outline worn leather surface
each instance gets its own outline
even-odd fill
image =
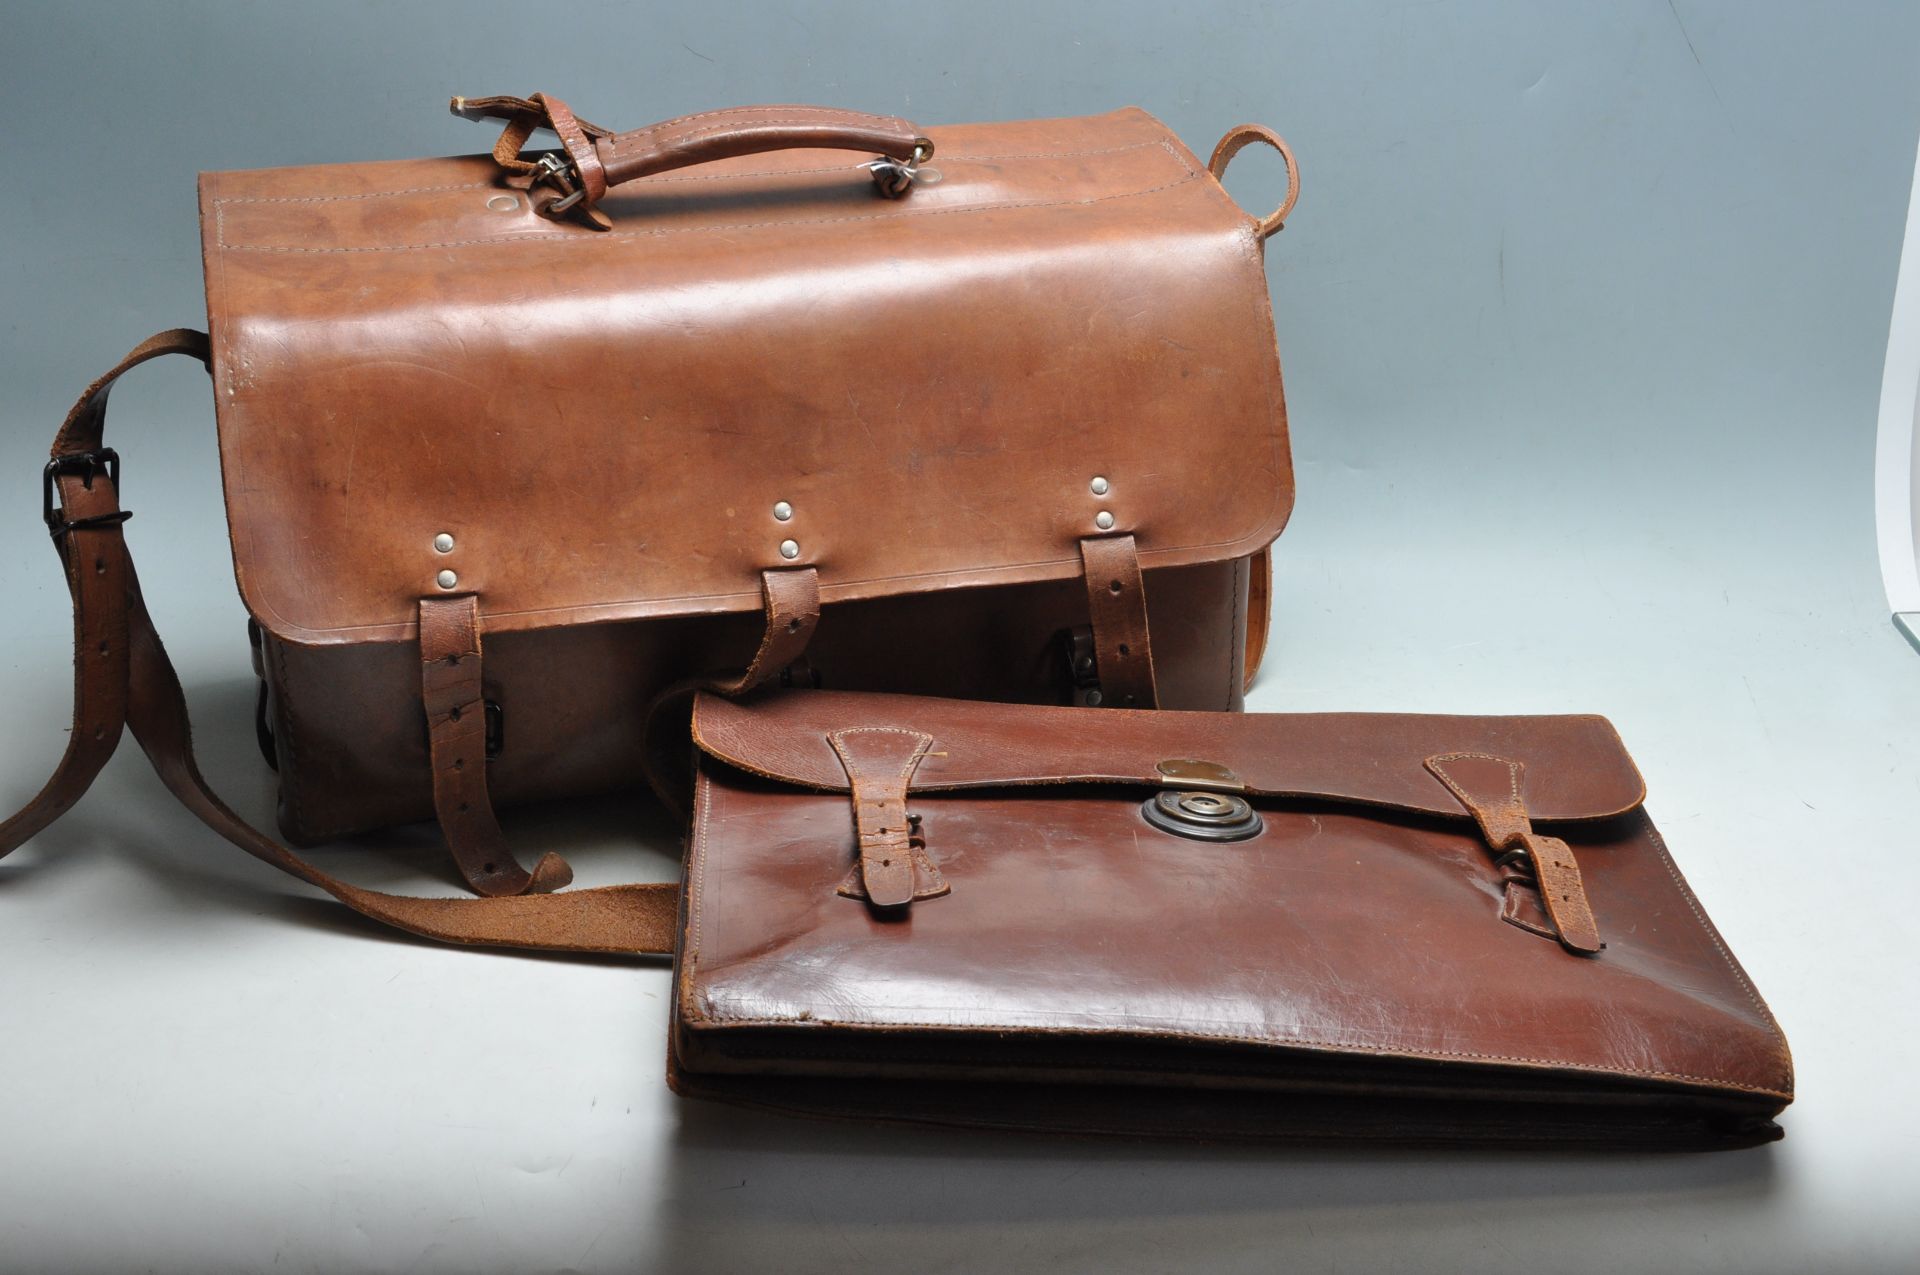
[[[898,202],[876,198],[860,152],[807,150],[729,159],[620,184],[601,203],[617,224],[608,233],[539,216],[489,156],[206,174],[200,188],[216,402],[236,573],[247,607],[269,634],[302,645],[411,640],[419,597],[436,595],[443,568],[479,600],[486,635],[615,620],[757,611],[763,569],[816,566],[823,603],[1079,578],[1079,540],[1102,531],[1134,534],[1145,569],[1239,560],[1267,546],[1285,525],[1293,494],[1277,357],[1257,229],[1178,139],[1143,111],[1086,118],[930,128],[942,180]]]
[[[1769,1121],[1792,1097],[1791,1059],[1776,1024],[1689,890],[1640,805],[1639,776],[1601,718],[1449,718],[1372,715],[1243,716],[1007,707],[789,691],[733,706],[709,697],[697,705],[701,762],[676,993],[675,1050],[682,1088],[803,1110],[846,1111],[862,1077],[876,1079],[873,1115],[967,1122],[967,1086],[1061,1085],[1057,1099],[974,1113],[975,1121],[1223,1134],[1222,1117],[1143,1115],[1135,1091],[1172,1088],[1277,1094],[1251,1105],[1279,1132],[1313,1133],[1315,1101],[1380,1097],[1379,1136],[1595,1141],[1639,1145],[1740,1145],[1778,1136]],[[1523,798],[1534,819],[1577,852],[1605,949],[1587,956],[1503,920],[1506,876],[1474,821],[1423,758],[1498,749],[1524,766]],[[856,854],[854,825],[826,733],[857,728],[911,729],[932,738],[905,802],[951,891],[897,918],[837,893]],[[1139,805],[1154,789],[1136,761],[1158,755],[1209,755],[1247,777],[1266,831],[1229,845],[1185,839],[1147,824]]]
[[[1644,799],[1644,782],[1609,721],[1599,716],[1459,716],[1408,714],[1234,714],[1108,710],[1098,716],[1067,707],[1030,707],[1015,713],[994,704],[822,692],[809,695],[764,695],[742,703],[705,695],[696,704],[693,729],[698,748],[734,767],[809,788],[844,792],[847,780],[826,736],[856,715],[860,724],[933,733],[938,741],[914,773],[915,791],[1043,785],[1066,781],[1167,785],[1158,763],[1172,759],[1197,759],[1229,768],[1247,792],[1328,799],[1467,821],[1470,813],[1424,763],[1439,753],[1472,751],[1524,759],[1546,753],[1564,763],[1524,765],[1518,792],[1534,819],[1587,822],[1630,812]]]
[[[464,879],[475,892],[488,897],[556,890],[572,882],[572,869],[558,853],[546,852],[530,873],[514,858],[495,814],[486,783],[487,741],[483,656],[475,598],[424,598],[420,605],[422,704],[426,719],[435,813],[448,848]]]
[[[502,707],[505,746],[487,768],[488,791],[497,808],[641,786],[647,756],[646,711],[666,684],[682,674],[713,673],[732,677],[752,662],[767,630],[759,613],[572,626],[485,634],[485,695]],[[303,646],[267,636],[262,656],[272,691],[268,710],[279,767],[281,830],[296,843],[309,844],[434,815],[426,733],[419,706],[419,652],[409,643]],[[1087,621],[1086,590],[1076,579],[899,597],[826,607],[806,648],[806,663],[828,688],[924,693],[1056,705],[1066,694],[1059,632]],[[1162,704],[1183,709],[1232,710],[1241,707],[1248,564],[1242,561],[1144,572]]]

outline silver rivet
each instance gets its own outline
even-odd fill
[[[1102,705],[1104,697],[1099,689],[1088,690],[1085,696],[1085,705],[1096,707]]]
[[[491,210],[498,212],[510,212],[518,209],[519,203],[516,197],[509,195],[497,195],[487,200],[487,207]]]
[[[1090,483],[1090,491],[1097,496],[1103,496],[1109,493],[1110,487],[1108,479],[1103,476],[1095,476]]]
[[[1112,513],[1104,510],[1097,513],[1094,519],[1095,526],[1102,530],[1110,529],[1116,524]]]
[[[451,589],[455,587],[458,581],[456,573],[449,569],[443,569],[437,574],[436,581],[441,589]]]
[[[443,554],[451,552],[455,546],[455,541],[451,534],[443,532],[435,536],[432,543],[435,550]]]
[[[801,548],[796,541],[789,539],[780,543],[779,550],[782,557],[790,560],[798,557]]]
[[[788,502],[780,501],[773,506],[773,516],[778,520],[783,522],[791,519],[793,515],[793,508]]]

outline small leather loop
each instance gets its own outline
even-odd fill
[[[1288,143],[1277,133],[1263,125],[1249,123],[1240,125],[1228,131],[1216,146],[1208,162],[1208,172],[1218,181],[1222,181],[1226,170],[1234,157],[1247,145],[1256,141],[1264,142],[1279,153],[1284,163],[1288,178],[1288,187],[1282,203],[1275,211],[1256,223],[1256,234],[1263,241],[1283,228],[1285,220],[1295,206],[1299,193],[1299,172],[1296,159]]]

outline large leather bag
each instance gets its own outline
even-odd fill
[[[1794,1091],[1791,1059],[1780,1029],[1685,882],[1644,810],[1642,777],[1605,718],[1124,713],[814,691],[774,691],[742,704],[703,695],[694,718],[699,778],[676,968],[669,1077],[680,1092],[804,1113],[1008,1128],[1210,1137],[1710,1149],[1771,1142]]]
[[[48,472],[48,517],[80,608],[113,633],[78,632],[77,746],[51,789],[68,795],[117,727],[111,702],[140,680],[141,609],[121,537],[118,458],[102,442],[107,394],[122,371],[165,352],[200,357],[211,370],[235,571],[262,681],[260,740],[280,779],[280,828],[297,845],[436,816],[465,881],[486,896],[550,891],[571,878],[556,855],[516,857],[500,833],[495,807],[631,786],[648,763],[670,776],[696,686],[742,691],[768,681],[1033,702],[1234,710],[1259,663],[1268,615],[1269,550],[1293,504],[1286,421],[1262,251],[1294,200],[1292,157],[1267,129],[1236,128],[1205,165],[1148,113],[933,128],[853,112],[780,106],[709,112],[621,134],[579,120],[556,98],[454,99],[456,113],[507,124],[493,155],[203,174],[200,191],[209,331],[162,333],[88,390],[61,431]],[[1289,166],[1287,205],[1262,220],[1242,212],[1217,181],[1234,152],[1256,139],[1280,148]],[[559,135],[559,151],[524,150],[537,127]]]

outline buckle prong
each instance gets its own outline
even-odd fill
[[[67,519],[58,502],[57,479],[64,475],[78,475],[87,490],[91,490],[96,476],[104,472],[118,493],[120,481],[120,458],[112,447],[95,450],[63,454],[50,459],[43,470],[43,518],[51,534],[56,537],[72,530],[124,522],[131,515],[129,511],[121,510],[80,519]]]

